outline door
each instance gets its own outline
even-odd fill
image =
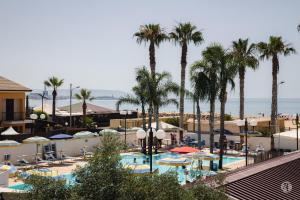
[[[6,120],[9,121],[14,120],[14,99],[6,99]]]

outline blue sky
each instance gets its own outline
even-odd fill
[[[269,35],[282,36],[284,40],[291,43],[300,53],[300,33],[297,32],[296,27],[300,22],[300,1],[294,0],[254,0],[250,1],[236,0],[217,1],[211,0],[204,1],[194,0],[181,1],[173,0],[154,0],[150,1],[134,0],[122,1],[112,0],[108,1],[92,0],[43,0],[0,0],[0,74],[32,88],[42,88],[42,81],[53,75],[66,79],[64,88],[68,87],[69,83],[92,89],[109,89],[129,91],[134,84],[135,68],[144,65],[148,66],[148,46],[138,45],[133,37],[140,25],[148,23],[160,23],[167,31],[171,31],[176,23],[189,21],[196,25],[203,33],[205,42],[197,47],[190,45],[188,55],[188,65],[201,58],[201,51],[212,42],[219,42],[226,48],[230,47],[232,41],[241,38],[250,38],[251,42],[267,41]],[[280,57],[280,70],[279,79],[287,82],[279,88],[279,97],[300,97],[299,86],[300,58],[298,54],[284,58]],[[259,70],[254,72],[248,71],[246,77],[246,97],[271,97],[271,61],[261,62]],[[180,67],[180,48],[171,43],[163,43],[156,52],[157,64],[157,71],[165,70],[172,73],[174,81],[179,83]],[[238,97],[238,83],[235,91],[231,93],[231,97]]]

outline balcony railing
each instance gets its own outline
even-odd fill
[[[2,112],[2,121],[13,121],[24,120],[25,118],[24,112]]]

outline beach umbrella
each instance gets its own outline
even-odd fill
[[[55,135],[54,135],[48,138],[53,139],[57,139],[55,140],[62,139],[70,139],[74,137],[72,135],[64,134],[57,134]]]
[[[149,165],[141,164],[133,164],[129,165],[126,167],[132,170],[131,173],[135,175],[139,175],[148,174],[150,173],[150,167]]]
[[[0,165],[0,170],[7,171],[11,174],[16,172],[17,170],[15,166],[11,165],[2,165],[1,167]]]
[[[113,129],[104,129],[99,132],[100,134],[109,133],[115,133],[115,134],[119,133],[119,132]]]
[[[85,138],[98,136],[99,135],[88,131],[82,131],[80,132],[79,132],[73,135],[74,138]]]
[[[18,135],[21,133],[16,132],[14,129],[14,127],[13,129],[10,125],[10,127],[0,134],[3,135]]]
[[[170,150],[171,152],[180,153],[191,153],[200,151],[201,150],[192,147],[186,146],[182,146],[184,147],[177,147]]]
[[[190,165],[192,162],[193,161],[187,158],[182,157],[180,158],[165,158],[161,159],[156,162],[157,164],[162,165],[174,166],[178,167],[179,166],[183,166]]]
[[[20,143],[16,141],[12,140],[3,140],[1,141],[0,142],[0,147],[6,147],[4,148],[11,147],[16,147],[20,145]]]
[[[38,148],[40,144],[45,143],[50,141],[50,140],[44,137],[36,136],[32,136],[34,137],[30,137],[24,140],[23,139],[23,143],[35,143],[36,145],[36,155],[38,155]]]
[[[206,156],[210,156],[208,155],[212,154],[206,151],[197,151],[199,152],[189,153],[185,155],[184,156],[184,157],[196,159]]]

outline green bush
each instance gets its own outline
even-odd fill
[[[225,114],[224,119],[225,117],[225,121],[233,121],[233,119],[231,115],[229,114]]]
[[[169,118],[163,119],[164,122],[175,126],[179,127],[179,118],[177,117],[172,117],[174,118]]]

